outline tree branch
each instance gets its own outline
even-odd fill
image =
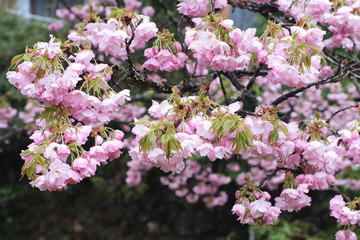
[[[349,106],[339,110],[332,114],[331,117],[325,122],[329,123],[331,119],[339,113],[347,110],[353,108],[359,107],[359,105],[352,105],[354,106]]]
[[[262,64],[261,62],[260,65],[254,72],[253,76],[249,82],[246,87],[246,90],[250,90],[255,82],[255,81],[261,70],[264,66],[263,62]]]
[[[282,167],[278,167],[276,168],[266,175],[260,182],[258,186],[258,188],[260,188],[264,185],[265,181],[269,180],[271,177],[275,176],[278,171],[283,170],[287,170],[287,168]]]
[[[276,106],[283,102],[292,97],[293,97],[297,96],[295,95],[306,90],[313,86],[317,86],[332,82],[336,82],[344,78],[349,75],[349,71],[345,73],[340,75],[336,75],[340,73],[338,73],[332,76],[322,80],[308,85],[309,86],[299,88],[289,92],[289,93],[286,94],[281,96],[272,102],[272,106]]]

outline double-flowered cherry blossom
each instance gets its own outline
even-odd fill
[[[62,43],[51,36],[49,43],[44,42],[36,43],[33,49],[28,49],[26,53],[17,57],[15,65],[17,71],[8,71],[7,76],[10,82],[28,97],[33,98],[45,104],[37,124],[41,128],[35,131],[30,137],[34,142],[29,145],[27,150],[23,151],[22,157],[25,161],[23,168],[23,175],[27,175],[32,181],[32,185],[42,190],[60,190],[66,188],[68,184],[76,183],[83,179],[94,175],[97,167],[101,164],[106,164],[108,159],[112,160],[118,158],[121,154],[120,150],[125,144],[121,141],[124,135],[120,130],[114,130],[105,126],[115,117],[114,112],[119,112],[121,108],[129,98],[130,90],[124,90],[117,93],[108,84],[112,74],[112,68],[106,64],[96,64],[93,60],[96,55],[88,48],[80,49],[75,53],[68,55],[66,50],[73,45]],[[88,144],[90,137],[96,143],[89,149],[85,148],[85,144]]]
[[[252,57],[251,53],[258,53],[261,51],[262,45],[257,37],[255,37],[256,29],[249,29],[245,31],[241,31],[240,29],[233,29],[233,20],[223,20],[217,15],[207,15],[202,19],[193,19],[197,27],[190,29],[189,27],[186,32],[185,41],[188,47],[193,53],[199,64],[210,67],[215,70],[232,71],[244,68],[248,66]],[[207,41],[207,45],[203,43]]]
[[[214,0],[216,1],[210,0],[183,0],[177,5],[179,13],[190,16],[199,17],[204,15],[212,10],[225,8],[227,5],[227,0]]]
[[[158,70],[171,72],[172,71],[184,67],[184,63],[188,58],[186,54],[182,52],[182,48],[181,44],[174,39],[174,34],[170,33],[167,29],[164,29],[162,33],[160,31],[158,34],[157,39],[154,43],[154,46],[145,50],[144,55],[145,57],[150,58],[146,61],[145,61],[143,67],[151,71],[156,71]]]
[[[79,33],[74,31],[69,34],[68,38],[80,45],[81,44],[85,46],[89,44],[94,46],[98,46],[99,50],[106,54],[123,60],[127,59],[127,44],[132,38],[131,43],[128,47],[132,53],[137,49],[144,48],[147,41],[156,36],[158,30],[156,27],[155,23],[151,22],[149,16],[139,15],[128,9],[119,9],[112,12],[107,22],[104,22],[97,17],[97,21],[86,24],[83,31]],[[133,32],[134,25],[136,28]]]

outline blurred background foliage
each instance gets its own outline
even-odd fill
[[[275,226],[253,227],[242,226],[230,212],[235,199],[234,194],[238,187],[235,183],[227,185],[224,190],[229,193],[229,201],[225,206],[209,209],[201,202],[191,205],[160,184],[159,177],[165,174],[154,168],[144,178],[139,187],[131,188],[125,184],[128,156],[126,151],[120,159],[112,161],[106,166],[99,167],[96,176],[69,187],[68,191],[52,192],[42,192],[31,187],[26,178],[20,181],[20,170],[23,163],[18,153],[30,143],[27,135],[18,135],[10,140],[0,144],[1,173],[0,178],[0,240],[36,240],[57,239],[61,240],[100,239],[112,240],[119,239],[129,240],[142,239],[207,239],[222,240],[245,239],[255,240],[266,239],[282,240],[289,239],[328,239],[337,231],[336,220],[329,216],[328,203],[333,194],[328,192],[311,194],[313,205],[295,214],[283,214]],[[45,23],[25,20],[10,14],[0,7],[0,94],[10,99],[11,104],[20,108],[25,102],[20,93],[9,84],[5,76],[13,56],[23,53],[26,46],[32,47],[35,42],[49,40],[49,32]],[[173,22],[176,18],[176,1],[171,0],[143,1],[145,5],[155,6],[157,14],[154,20],[160,29],[165,27],[176,33],[176,26]],[[64,39],[68,28],[55,35]],[[171,73],[164,76],[170,79],[175,76]]]

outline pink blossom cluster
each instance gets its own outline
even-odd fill
[[[87,5],[76,5],[70,8],[71,9],[65,8],[61,8],[56,10],[56,16],[61,19],[68,19],[71,21],[75,21],[85,19],[89,16],[90,10],[89,5],[85,4]],[[98,14],[104,13],[104,9],[105,9],[103,5],[109,5],[107,4],[113,5],[115,1],[98,1],[93,0],[92,3],[92,11]]]
[[[237,215],[240,222],[244,224],[264,226],[263,225],[267,224],[273,224],[273,221],[277,219],[281,212],[280,208],[273,206],[269,201],[272,197],[266,192],[262,193],[264,194],[258,193],[254,193],[254,200],[250,200],[246,198],[239,198],[235,204],[232,209],[232,213]]]
[[[127,7],[133,10],[134,11],[136,11],[141,7],[142,3],[141,1],[135,0],[124,0],[124,4],[126,8]]]
[[[308,141],[310,134],[307,132],[301,133],[298,128],[297,124],[293,123],[287,124],[283,122],[278,123],[286,129],[286,133],[282,130],[276,129],[273,123],[258,117],[247,116],[244,120],[244,124],[253,132],[253,148],[248,148],[248,158],[258,157],[262,158],[267,157],[275,157],[281,160],[277,163],[270,160],[270,165],[264,161],[262,161],[269,170],[275,169],[279,164],[291,169],[302,169],[306,175],[299,175],[299,184],[304,183],[308,184],[308,189],[326,189],[335,180],[334,175],[341,167],[344,162],[343,157],[343,147],[336,145],[337,139],[327,139],[335,144],[328,144],[318,141]],[[130,150],[130,154],[133,159],[146,162],[158,167],[166,171],[181,172],[184,167],[183,159],[195,154],[202,156],[206,156],[212,161],[218,159],[226,159],[236,153],[233,142],[235,138],[235,132],[230,133],[226,132],[222,135],[220,141],[217,143],[217,135],[212,129],[213,121],[218,117],[208,117],[197,115],[192,117],[189,121],[178,126],[174,135],[181,145],[183,150],[178,152],[174,151],[171,159],[166,159],[165,153],[159,142],[152,150],[144,153],[141,152],[140,140],[151,131],[151,126],[139,125],[135,126],[133,132],[136,136],[135,142],[140,143]],[[149,114],[158,119],[172,119],[177,122],[175,106],[164,100],[161,104],[153,101],[153,105],[149,110]],[[233,104],[226,108],[223,107],[212,111],[213,116],[217,116],[222,113],[232,115],[240,108],[240,104]],[[272,144],[271,139],[276,130],[278,135],[276,142]],[[260,182],[262,176],[260,171],[256,171]],[[189,99],[185,98],[181,100],[185,102]],[[156,121],[150,124],[156,124]]]
[[[257,117],[248,116],[243,120],[247,127],[252,131],[254,148],[249,147],[247,155],[241,152],[242,157],[252,165],[250,172],[255,182],[260,182],[266,175],[265,169],[269,171],[275,169],[280,166],[288,169],[301,170],[304,174],[298,174],[295,178],[296,189],[286,189],[275,199],[276,207],[285,211],[297,211],[306,206],[310,206],[311,198],[305,194],[310,190],[322,190],[329,189],[330,184],[334,183],[336,173],[350,166],[349,160],[344,157],[346,144],[338,144],[341,137],[330,136],[322,140],[313,138],[321,136],[325,137],[328,131],[325,122],[319,119],[308,121],[308,127],[301,133],[296,123],[272,122],[265,117],[270,113],[264,108]],[[226,131],[221,137],[220,146],[216,143],[217,135],[212,129],[213,121],[223,113],[227,115],[232,115],[240,108],[240,104],[236,103],[227,107],[219,107],[212,111],[210,116],[206,116],[202,113],[194,116],[187,121],[180,124],[176,131],[175,135],[183,147],[181,151],[173,151],[169,160],[166,159],[165,152],[160,143],[154,149],[144,153],[141,152],[139,142],[145,135],[151,131],[151,125],[137,125],[132,132],[136,135],[135,146],[130,149],[130,156],[136,161],[140,161],[160,168],[165,171],[181,172],[186,169],[182,158],[186,158],[193,154],[207,157],[211,160],[227,158],[236,153],[233,143],[234,135]],[[176,122],[178,119],[176,114],[178,110],[177,104],[165,101],[161,103],[153,102],[153,106],[149,110],[149,114],[159,120],[164,119]],[[267,186],[271,189],[275,189],[285,180],[281,173],[267,181]],[[192,109],[197,109],[191,100],[196,98],[181,98],[180,102],[184,107],[188,106]],[[242,180],[248,173],[240,173],[237,179],[240,186],[246,183]],[[236,205],[235,209],[242,220],[241,213],[247,207]],[[274,131],[279,132],[275,143],[270,142]],[[169,168],[170,164],[174,165],[179,164],[175,170]],[[313,135],[312,129],[320,129],[315,132],[321,135]],[[186,192],[185,188],[176,193],[180,194]],[[169,185],[174,182],[166,180],[166,184]],[[175,175],[174,181],[181,182]],[[194,200],[195,195],[191,195],[190,201]],[[243,219],[242,223],[249,223]],[[163,156],[159,159],[160,152]],[[156,124],[156,120],[150,124]],[[272,220],[266,220],[268,224]]]
[[[360,184],[358,180],[348,178],[345,170],[360,163],[359,120],[356,111],[351,110],[335,116],[339,109],[353,105],[360,96],[355,86],[332,82],[306,90],[300,98],[290,98],[282,104],[282,113],[289,113],[289,123],[282,120],[274,108],[261,105],[254,113],[241,118],[237,113],[247,102],[236,102],[226,106],[222,106],[209,99],[226,95],[224,90],[218,95],[202,91],[200,96],[183,97],[175,87],[169,101],[154,102],[148,110],[149,115],[138,121],[145,111],[144,107],[124,105],[130,94],[129,89],[116,92],[109,85],[114,69],[106,63],[97,64],[92,47],[110,58],[112,63],[121,65],[135,49],[143,48],[150,39],[159,35],[153,47],[146,49],[144,54],[148,59],[142,66],[151,71],[172,71],[183,67],[188,57],[183,51],[181,44],[169,36],[163,37],[149,17],[155,13],[151,7],[144,8],[141,16],[127,9],[110,10],[99,4],[115,4],[114,0],[96,0],[92,11],[110,16],[105,22],[93,14],[79,30],[68,35],[73,42],[63,44],[52,36],[49,42],[39,42],[16,61],[15,70],[7,73],[8,80],[25,95],[44,103],[44,108],[32,109],[31,102],[19,116],[28,124],[39,113],[39,128],[30,137],[33,141],[22,154],[24,161],[23,174],[29,176],[32,185],[42,190],[60,190],[87,177],[93,176],[98,166],[119,157],[125,144],[132,159],[128,164],[126,183],[131,186],[139,185],[144,174],[154,166],[174,174],[161,178],[161,182],[190,203],[198,202],[200,197],[208,207],[222,206],[228,201],[228,195],[220,188],[230,182],[231,178],[208,167],[203,169],[199,162],[188,159],[196,155],[208,158],[211,162],[222,158],[231,161],[221,163],[230,167],[226,170],[237,172],[236,182],[243,187],[236,194],[237,200],[232,210],[242,224],[259,225],[272,224],[282,211],[297,211],[311,204],[311,198],[306,194],[311,190],[328,190],[332,184],[338,185],[348,182],[355,189],[360,189]],[[227,0],[182,0],[177,6],[180,13],[191,17],[205,16],[201,19],[192,18],[195,27],[186,29],[185,43],[197,61],[186,65],[192,77],[215,76],[207,68],[217,71],[252,70],[249,66],[265,66],[268,70],[257,69],[264,77],[256,77],[255,85],[262,94],[258,99],[264,104],[268,104],[285,93],[281,84],[293,87],[303,87],[334,75],[333,70],[322,62],[322,52],[325,46],[332,48],[342,47],[352,50],[359,50],[360,3],[356,1],[341,1],[347,6],[337,5],[328,0],[276,0],[280,10],[296,19],[297,25],[289,27],[269,23],[268,31],[260,38],[255,37],[255,29],[242,30],[233,27],[233,22],[208,13],[226,6]],[[360,217],[359,202],[345,203],[341,195],[337,195],[330,202],[331,215],[342,225],[354,225],[359,223]],[[136,139],[123,141],[124,133],[104,126],[112,120],[135,121],[136,126],[132,130]],[[60,18],[87,18],[91,7],[74,7],[70,10],[56,11]],[[5,127],[15,112],[12,108],[0,109],[0,128]],[[284,188],[280,195],[274,199],[275,207],[270,202],[270,194],[257,188],[265,186],[271,190],[277,189],[284,182]],[[336,232],[336,239],[356,239],[356,234],[348,230]],[[219,77],[203,85],[206,90],[224,87]],[[333,35],[324,41],[325,32],[312,24],[316,23],[326,24]],[[138,11],[141,6],[140,1],[124,0],[124,5]],[[238,164],[230,165],[235,159],[234,154],[251,169],[241,172]],[[160,76],[150,77],[152,82],[161,83],[165,82]],[[270,0],[253,0],[260,4],[267,4]],[[123,131],[130,131],[130,126],[122,125]],[[337,135],[331,134],[330,129],[340,130]],[[286,172],[296,174],[290,181]],[[241,84],[248,83],[250,79],[241,78]],[[270,171],[274,173],[271,177],[267,175]],[[54,25],[53,30],[61,27]]]
[[[48,30],[50,31],[54,31],[54,32],[58,31],[64,27],[64,26],[63,22],[59,21],[55,21],[51,23],[48,26]]]
[[[299,97],[290,98],[279,105],[281,109],[280,113],[290,113],[290,121],[298,122],[305,119],[314,118],[314,113],[313,109],[316,109],[320,115],[322,119],[328,119],[336,112],[341,109],[356,105],[356,99],[360,97],[354,85],[348,85],[344,89],[340,82],[336,83],[326,84],[322,85],[317,88],[310,88],[302,94],[298,94]],[[267,78],[261,77],[256,77],[256,84],[262,89],[262,96],[257,97],[260,102],[270,105],[280,94],[285,94],[289,91],[283,91],[280,84],[273,85]],[[330,125],[332,129],[339,130],[344,129],[344,122],[350,122],[357,119],[357,111],[353,109],[349,109],[340,114],[336,115],[331,118]],[[328,66],[321,69],[319,77],[324,78],[332,74],[332,70]],[[247,80],[243,78],[244,83],[245,85]],[[324,75],[325,71],[329,72]]]
[[[114,112],[120,112],[126,100],[129,100],[129,90],[116,92],[108,85],[112,72],[110,67],[106,64],[95,64],[91,62],[95,56],[91,50],[83,49],[67,57],[61,49],[61,42],[56,42],[52,36],[49,43],[36,43],[33,48],[23,55],[17,62],[16,71],[8,71],[7,76],[9,81],[25,95],[35,99],[45,104],[45,110],[41,112],[40,120],[36,123],[41,128],[33,133],[30,138],[34,141],[22,155],[25,162],[23,171],[32,181],[32,185],[42,190],[60,190],[66,188],[68,184],[76,183],[85,178],[93,175],[100,164],[106,164],[108,159],[112,160],[118,158],[124,145],[122,141],[124,134],[118,130],[113,130],[103,125],[114,119]],[[86,151],[84,147],[90,136],[94,138],[96,144]],[[32,111],[29,116],[33,117],[36,112]]]
[[[346,150],[344,155],[347,157],[352,159],[352,163],[355,164],[360,164],[360,148],[359,127],[359,123],[358,121],[348,122],[348,126],[350,130],[343,130],[339,131],[339,134],[341,134],[341,138],[342,142],[345,146]]]
[[[185,42],[190,50],[194,53],[194,57],[196,58],[198,63],[204,66],[207,66],[215,70],[232,71],[241,69],[246,67],[249,65],[251,57],[251,53],[258,55],[262,48],[262,45],[259,40],[255,35],[256,29],[247,29],[246,31],[242,31],[239,29],[232,29],[233,21],[229,20],[215,19],[218,25],[214,26],[210,25],[200,19],[194,19],[197,26],[191,29],[187,29],[185,38]],[[220,36],[229,36],[223,38]],[[204,44],[205,41],[208,44]]]
[[[325,40],[324,43],[330,48],[335,48],[342,47],[352,51],[360,49],[359,44],[360,39],[359,30],[360,17],[358,13],[360,6],[359,2],[355,1],[345,1],[339,5],[327,0],[317,0],[311,1],[303,0],[294,2],[290,0],[278,0],[275,2],[279,5],[279,9],[285,13],[288,13],[298,21],[306,19],[313,23],[319,23],[329,25],[329,30],[334,34],[330,38]]]
[[[357,224],[360,220],[360,210],[350,209],[345,202],[342,196],[341,195],[337,195],[331,199],[330,202],[330,209],[331,211],[330,215],[336,218],[338,222],[342,225],[353,225]]]
[[[227,184],[231,182],[231,178],[224,174],[218,173],[213,173],[211,168],[207,168],[202,170],[200,164],[194,160],[187,160],[185,169],[180,174],[174,175],[169,175],[166,177],[161,177],[160,180],[162,184],[167,186],[176,193],[177,197],[184,197],[190,203],[194,203],[198,202],[199,198],[201,197],[207,207],[223,206],[228,200],[228,195],[223,191],[219,191],[220,187]]]
[[[310,206],[311,200],[311,198],[305,194],[309,191],[306,184],[300,184],[296,189],[288,188],[283,190],[280,195],[279,197],[275,198],[275,206],[280,208],[283,211],[287,211],[291,212],[295,210],[295,211],[299,211],[302,208],[306,206]]]
[[[223,138],[220,142],[216,141],[217,137],[216,133],[212,132],[210,128],[212,119],[205,116],[198,115],[191,118],[188,122],[184,122],[177,127],[174,136],[181,145],[182,151],[172,151],[169,159],[168,160],[160,142],[157,142],[153,149],[142,153],[140,143],[141,139],[150,132],[153,130],[149,127],[144,125],[138,124],[134,127],[132,131],[136,136],[135,141],[137,145],[131,148],[129,153],[133,160],[143,161],[157,167],[159,167],[166,172],[170,171],[178,173],[182,171],[185,167],[183,159],[190,157],[193,154],[197,154],[202,156],[206,156],[212,161],[218,159],[227,159],[236,152],[233,146],[231,146],[231,140],[235,137],[233,136],[229,139]],[[160,104],[154,101],[152,106],[148,111],[151,116],[157,119],[159,119],[160,123],[166,119],[173,119],[174,122],[177,121],[174,106],[165,100]],[[221,111],[225,113],[234,114],[240,107],[239,103],[234,103],[227,108],[223,107],[215,110],[213,112]],[[194,107],[197,103],[197,97],[190,97],[181,99],[181,104],[188,104],[187,108],[190,109]],[[155,121],[150,124],[155,124],[158,122]]]
[[[255,157],[243,156],[242,158],[248,163],[251,168],[247,171],[241,172],[237,175],[236,180],[237,185],[242,186],[246,183],[246,177],[250,177],[254,184],[258,185],[270,170],[271,171],[275,170],[277,166],[277,162],[273,158],[269,157],[265,158],[266,157]],[[277,173],[264,183],[264,187],[268,188],[270,190],[278,190],[280,185],[284,182],[284,178],[285,174],[284,171],[278,171]]]
[[[39,102],[33,100],[29,100],[31,101],[28,101],[24,108],[24,111],[19,112],[19,118],[26,124],[31,124],[35,123],[35,119],[44,111],[44,109]]]
[[[126,25],[120,21],[119,21],[114,18],[109,18],[106,23],[104,22],[88,23],[85,27],[84,32],[78,33],[74,31],[69,34],[68,38],[80,45],[81,44],[85,46],[89,44],[93,46],[97,46],[99,50],[107,55],[125,60],[127,57],[126,42],[131,40],[133,34],[130,25]],[[131,53],[138,49],[144,48],[147,41],[156,36],[158,30],[156,27],[155,23],[151,22],[148,16],[139,15],[135,15],[130,24],[137,26],[134,32],[134,35],[130,46],[129,46]]]
[[[106,64],[94,64],[90,62],[95,56],[91,50],[81,50],[75,56],[71,56],[74,60],[64,71],[58,70],[59,66],[55,65],[53,69],[47,69],[44,74],[39,76],[39,68],[35,58],[31,61],[25,61],[17,66],[17,71],[8,71],[7,76],[9,82],[19,89],[25,96],[36,99],[44,103],[49,106],[57,106],[61,105],[69,108],[72,115],[75,119],[84,123],[93,125],[110,122],[113,111],[115,111],[129,99],[129,90],[124,90],[117,93],[112,90],[107,83],[111,76],[111,68]],[[45,43],[37,43],[32,51],[42,55],[47,55],[43,57],[51,59],[57,58],[68,59],[61,54],[60,43],[54,43],[52,38],[49,44]],[[74,89],[81,81],[83,90]]]
[[[226,7],[227,5],[227,0],[214,0],[216,1],[208,0],[181,0],[179,4],[177,4],[177,8],[179,12],[180,13],[184,15],[195,17],[199,17],[204,15],[213,9],[221,9]]]
[[[99,135],[96,136],[96,144],[87,151],[82,147],[88,141],[89,137],[93,130],[91,126],[87,125],[70,126],[61,132],[62,136],[56,131],[56,128],[47,127],[45,120],[38,123],[43,129],[35,131],[30,137],[34,142],[28,146],[28,149],[22,153],[22,157],[25,161],[25,166],[29,166],[28,175],[31,175],[31,185],[38,188],[42,191],[46,190],[53,191],[59,190],[67,188],[67,184],[72,184],[77,183],[86,177],[94,176],[97,167],[101,164],[106,164],[108,159],[112,160],[118,158],[121,153],[120,149],[124,146],[121,140],[124,134],[118,130],[109,133],[108,138],[104,138]]]
[[[145,50],[144,55],[149,59],[145,61],[143,67],[151,71],[157,71],[157,70],[170,72],[174,70],[178,70],[180,68],[184,67],[184,63],[188,58],[186,54],[182,52],[182,48],[180,43],[176,42],[174,48],[169,48],[165,45],[159,50],[157,46],[152,47]]]
[[[8,128],[9,125],[8,125],[12,118],[17,114],[17,110],[11,107],[0,107],[0,129]]]
[[[265,39],[268,43],[260,56],[263,60],[262,61],[271,69],[266,77],[271,83],[275,84],[279,83],[294,87],[302,87],[317,81],[321,75],[320,76],[321,62],[321,57],[310,48],[308,47],[314,47],[318,52],[322,50],[324,46],[323,39],[325,32],[318,28],[312,28],[305,30],[304,28],[292,26],[291,29],[291,36],[286,29],[283,29],[284,35],[279,35],[278,39],[271,38]],[[304,59],[305,55],[310,61],[310,65],[305,65]],[[302,44],[307,44],[304,46],[300,45]],[[293,48],[297,45],[297,49]],[[298,56],[303,55],[303,58]],[[267,56],[263,58],[262,56]]]
[[[300,0],[295,2],[295,3],[291,0],[277,0],[276,3],[279,7],[279,10],[285,13],[289,12],[288,13],[297,20],[303,19],[306,18],[311,20],[311,22],[316,23],[323,20],[325,16],[323,15],[330,11],[333,5],[332,1],[326,0],[310,0],[312,1],[304,0]]]
[[[335,234],[336,240],[356,240],[358,239],[355,233],[349,230],[340,230]]]
[[[137,186],[141,183],[142,178],[142,174],[143,175],[153,167],[149,164],[144,162],[133,160],[127,162],[127,165],[129,168],[126,173],[126,177],[125,181],[127,184],[128,185],[132,187]]]
[[[330,48],[342,47],[349,50],[354,51],[358,51],[360,48],[360,36],[359,31],[360,17],[358,13],[356,13],[360,8],[360,3],[357,1],[347,1],[346,6],[342,6],[338,8],[333,12],[329,12],[324,15],[324,19],[323,23],[329,25],[329,29],[333,34],[333,36],[325,41],[326,45]]]

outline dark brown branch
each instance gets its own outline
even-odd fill
[[[260,116],[256,114],[256,113],[243,110],[239,110],[235,113],[246,115],[244,116],[249,115],[257,117]]]
[[[330,185],[330,190],[331,190],[337,194],[342,195],[346,202],[351,202],[351,200],[347,195],[343,193],[333,184]]]
[[[228,72],[219,72],[223,75],[228,78],[233,85],[239,92],[235,98],[230,100],[232,101],[231,102],[239,101],[239,100],[243,99],[247,100],[250,104],[252,109],[249,110],[254,111],[256,106],[259,105],[259,101],[257,99],[251,92],[252,91],[245,91],[245,87],[238,79],[234,74],[235,73],[230,72],[226,71]]]
[[[243,76],[253,76],[257,70],[253,71],[239,70],[235,71],[234,72],[235,76],[239,78]],[[266,70],[259,70],[257,74],[257,76],[266,76],[268,73],[268,71]]]
[[[155,89],[159,92],[167,93],[171,93],[171,87],[167,84],[165,84],[161,85],[157,83],[150,80],[147,76],[147,75],[138,70],[133,63],[132,56],[130,48],[130,46],[134,38],[135,34],[135,29],[142,23],[143,19],[142,19],[134,26],[131,22],[130,26],[132,33],[132,35],[130,39],[125,41],[126,44],[127,58],[126,60],[129,65],[129,68],[126,74],[125,72],[124,78],[122,81],[129,77],[135,82],[137,82],[141,84],[142,85],[153,87]]]
[[[229,105],[230,104],[229,100],[227,96],[226,90],[225,88],[220,74],[218,72],[218,78],[219,76],[221,88],[223,93],[226,105]]]
[[[178,21],[177,25],[177,29],[180,41],[180,43],[182,47],[183,52],[185,52],[185,46],[184,39],[181,33],[181,25],[184,18],[184,15],[181,15],[179,20]],[[190,85],[191,81],[191,76],[188,72],[187,70],[186,63],[184,67],[185,78],[183,82],[183,87],[186,88]]]
[[[234,87],[239,91],[243,91],[245,87],[241,82],[239,82],[237,77],[231,72],[227,72],[229,71],[225,72],[219,72],[223,75],[228,78]]]
[[[250,90],[255,82],[255,81],[261,70],[264,66],[261,62],[260,65],[255,71],[253,75],[253,76],[249,82],[246,87],[246,90]]]
[[[128,70],[119,80],[115,82],[115,87],[120,87],[120,84],[129,77],[131,76],[132,72],[133,71]]]
[[[336,82],[344,78],[349,75],[349,71],[345,73],[340,75],[336,75],[340,73],[338,73],[320,81],[307,85],[309,86],[299,88],[289,92],[289,93],[286,94],[281,96],[272,102],[272,106],[276,106],[283,102],[292,97],[295,97],[297,94],[302,92],[312,87],[313,86],[317,86],[332,82]]]
[[[149,86],[155,89],[156,91],[164,93],[171,93],[173,88],[166,83],[161,84],[154,82],[150,79],[149,79],[147,75],[141,72],[137,69],[134,66],[133,68],[134,74],[132,77],[132,79],[140,84],[145,86]]]

